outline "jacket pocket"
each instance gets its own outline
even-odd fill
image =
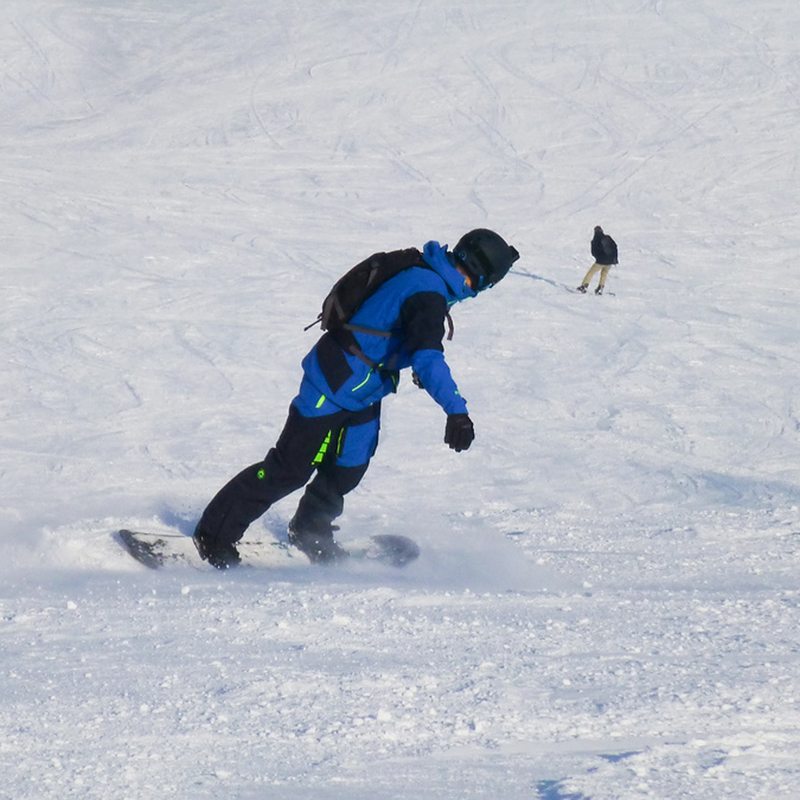
[[[323,377],[334,394],[353,376],[353,371],[348,362],[344,352],[335,342],[330,335],[326,333],[317,344],[317,359]]]

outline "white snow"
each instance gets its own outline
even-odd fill
[[[800,6],[792,0],[421,0],[264,2],[260,0],[3,0],[0,17],[0,785],[2,798],[540,798],[797,798],[800,791],[800,412],[798,397]],[[109,536],[116,527],[174,526],[187,533],[216,489],[274,444],[315,334],[303,332],[333,280],[369,252],[456,239],[477,225],[495,228],[523,253],[512,274],[496,289],[455,309],[456,335],[446,352],[478,431],[471,451],[456,456],[442,444],[443,412],[408,380],[386,404],[381,449],[341,519],[343,539],[384,532],[411,534],[422,544],[423,558],[404,572],[377,568],[147,571],[128,559]],[[621,257],[603,298],[568,293],[591,264],[588,242],[597,223],[617,239]],[[277,504],[247,535],[281,539],[297,496]]]

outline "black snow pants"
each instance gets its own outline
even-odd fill
[[[381,406],[377,403],[357,412],[342,410],[330,415],[306,418],[292,405],[285,426],[276,443],[263,460],[246,468],[232,479],[219,491],[206,508],[198,524],[205,537],[227,544],[234,544],[240,540],[248,526],[277,501],[307,484],[312,475],[317,472],[301,499],[293,522],[296,532],[321,534],[331,531],[331,521],[342,513],[345,495],[358,485],[366,472],[377,443]],[[356,440],[370,436],[357,463],[353,464],[352,446],[350,459],[341,460],[350,435]]]

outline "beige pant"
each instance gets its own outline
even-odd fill
[[[604,288],[608,272],[612,265],[602,265],[598,263],[595,263],[586,274],[582,282],[581,286],[588,286],[591,280],[598,271],[600,271],[599,288]]]

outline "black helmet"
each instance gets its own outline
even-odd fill
[[[481,291],[499,282],[508,272],[514,262],[520,257],[515,247],[510,246],[496,233],[487,229],[475,229],[464,235],[458,242],[453,252],[457,261],[468,273],[473,280],[473,288],[477,291]]]

